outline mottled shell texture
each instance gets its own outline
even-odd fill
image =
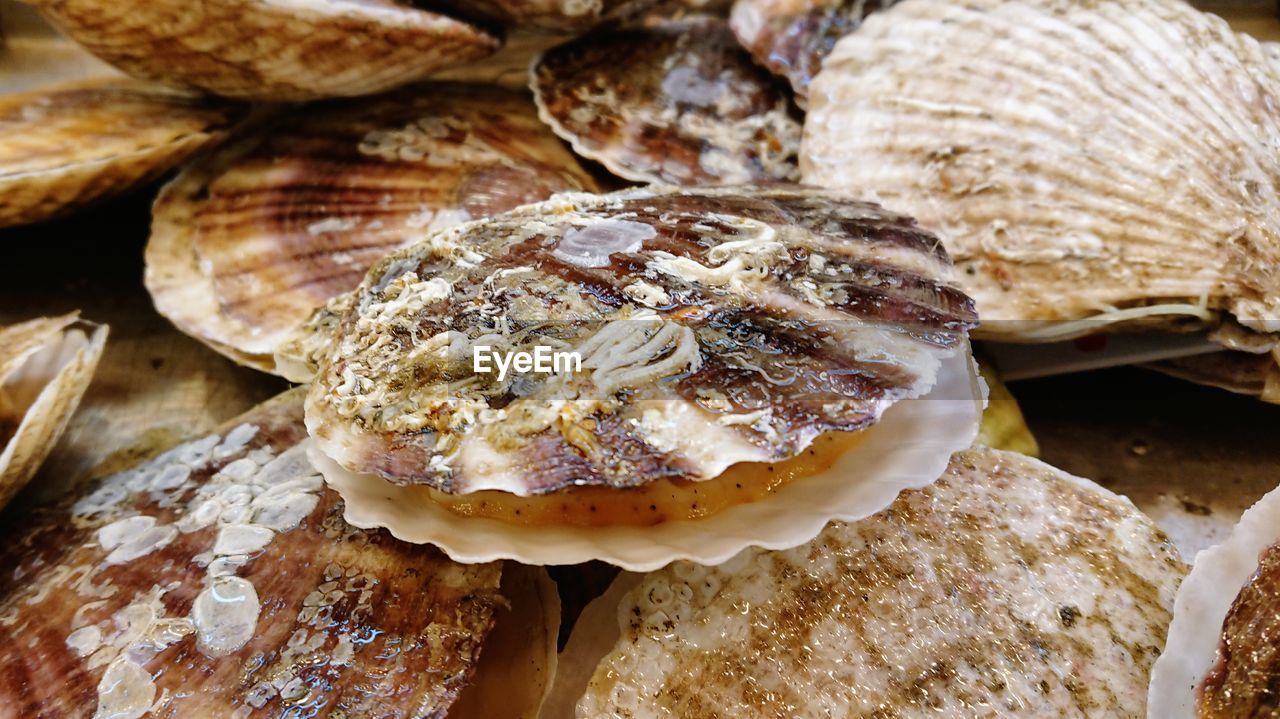
[[[838,40],[857,29],[864,17],[871,12],[888,7],[895,0],[738,0],[733,6],[729,21],[734,34],[756,61],[790,83],[798,101],[803,104],[813,78],[821,68],[823,61]]]
[[[689,190],[656,188],[603,195],[561,195],[549,201],[441,232],[385,259],[371,270],[343,317],[308,400],[308,427],[325,453],[351,471],[458,493],[491,488],[528,496],[577,485],[634,486],[658,478],[709,479],[739,461],[772,461],[798,454],[822,431],[866,428],[895,400],[918,396],[933,386],[941,360],[963,349],[965,333],[975,321],[970,299],[949,284],[950,264],[937,239],[902,216],[819,189],[782,186]],[[579,362],[541,373],[500,372],[493,366],[477,368],[477,354],[539,351],[575,353]]]
[[[917,218],[944,239],[979,310],[985,335],[1037,341],[1084,334],[1112,324],[1184,318],[1202,325],[1224,312],[1254,332],[1280,331],[1280,112],[1280,69],[1254,38],[1231,31],[1226,22],[1183,3],[1160,0],[1069,0],[977,1],[918,0],[871,15],[859,30],[839,42],[812,86],[801,164],[806,182],[865,194]]]
[[[225,136],[225,131],[244,114],[240,108],[224,102],[208,100],[128,79],[101,79],[0,97],[0,227],[29,223],[56,216],[103,198],[127,192],[175,167],[205,146]]]
[[[717,568],[681,562],[641,578],[614,613],[622,635],[604,657],[577,708],[577,717],[752,719],[760,717],[899,717],[903,719],[984,716],[1139,716],[1144,713],[1149,672],[1164,642],[1175,591],[1185,571],[1168,539],[1127,500],[1022,455],[983,449],[956,453],[946,474],[934,486],[906,492],[888,509],[856,524],[834,523],[808,545],[778,553],[751,548]]]
[[[146,282],[159,311],[184,331],[244,364],[274,372],[273,351],[289,331],[334,297],[355,287],[376,259],[432,231],[546,198],[556,191],[597,189],[595,183],[558,139],[540,123],[526,93],[510,90],[436,83],[417,86],[376,98],[333,102],[304,107],[239,138],[192,165],[164,189],[155,205],[151,239],[146,250]]]
[[[372,94],[420,80],[435,71],[482,58],[499,48],[500,39],[471,24],[392,0],[207,0],[197,3],[174,0],[32,0],[52,23],[94,54],[131,75],[146,79],[186,85],[222,95],[266,101],[285,101]]]
[[[794,180],[800,127],[784,91],[737,44],[724,19],[701,17],[618,30],[597,31],[545,52],[531,69],[531,83],[543,118],[581,154],[599,162],[618,176],[640,182],[698,185]]]

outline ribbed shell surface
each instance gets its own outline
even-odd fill
[[[779,553],[750,548],[717,568],[681,562],[645,576],[623,599],[616,613],[622,636],[599,664],[577,711],[577,717],[752,719],[763,717],[1130,717],[1143,715],[1150,669],[1164,643],[1175,591],[1186,570],[1165,535],[1127,500],[1026,456],[986,449],[958,452],[940,481],[924,489],[905,491],[889,509],[856,524],[834,523],[808,545]]]
[[[1096,319],[1073,333],[1148,314],[1211,320],[1214,311],[1225,311],[1251,330],[1276,331],[1280,324],[1280,67],[1256,40],[1231,30],[1227,23],[1181,2],[1150,0],[1079,2],[1060,0],[950,2],[918,0],[870,16],[859,30],[840,41],[812,85],[801,162],[805,182],[866,194],[915,217],[942,237],[959,268],[961,281],[976,299],[985,334],[1016,338],[1037,327],[1026,323]],[[1165,304],[1164,309],[1114,311]]]
[[[336,101],[301,108],[199,160],[165,188],[154,207],[151,239],[147,248],[146,282],[159,311],[183,330],[242,363],[273,371],[272,353],[284,335],[335,296],[355,288],[371,265],[389,252],[435,230],[546,198],[561,190],[595,190],[595,182],[538,118],[526,92],[451,84],[427,84],[368,99]]]
[[[60,215],[97,200],[127,192],[177,166],[200,149],[225,136],[227,130],[245,114],[233,104],[196,97],[128,79],[105,79],[58,86],[0,98],[0,227],[30,223]]]
[[[296,390],[250,411],[214,434],[179,445],[151,461],[109,477],[60,504],[34,511],[6,531],[0,558],[6,568],[0,588],[0,717],[276,717],[304,713],[313,717],[392,716],[443,717],[469,680],[503,599],[499,591],[501,564],[458,565],[433,548],[401,544],[382,532],[356,529],[342,520],[343,504],[312,469],[302,447],[301,396]]]
[[[647,26],[593,32],[544,52],[531,68],[531,84],[543,118],[583,156],[598,161],[615,174],[634,181],[689,185],[707,185],[796,180],[800,125],[783,90],[738,45],[724,20],[710,16],[657,22]]]
[[[896,400],[918,396],[933,386],[940,361],[964,349],[964,337],[975,321],[970,299],[949,283],[950,264],[936,239],[900,215],[812,188],[779,185],[709,189],[650,188],[603,195],[569,194],[438,233],[389,257],[371,269],[343,317],[308,397],[307,425],[322,451],[349,470],[458,493],[491,488],[528,496],[577,485],[635,486],[659,478],[710,479],[738,461],[771,461],[799,454],[822,431],[864,429]],[[532,353],[539,348],[577,354],[578,364],[544,372],[503,372],[477,365],[477,352]]]
[[[136,77],[191,86],[217,94],[266,101],[288,101],[371,94],[420,80],[435,71],[481,58],[500,47],[500,39],[468,23],[391,0],[210,0],[194,3],[178,0],[34,0],[33,4],[64,33],[107,62]]]

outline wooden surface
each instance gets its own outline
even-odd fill
[[[0,264],[0,323],[80,309],[85,319],[110,324],[110,335],[96,377],[64,437],[17,504],[53,495],[87,476],[99,465],[117,466],[129,459],[116,453],[141,443],[159,448],[180,439],[198,435],[287,387],[282,380],[241,368],[180,333],[155,312],[142,285],[142,252],[149,222],[149,191],[65,220],[0,232],[0,245],[6,257]]]
[[[0,232],[0,323],[80,309],[86,319],[111,324],[111,335],[99,372],[78,414],[41,473],[11,511],[58,492],[95,472],[121,466],[135,454],[121,452],[142,442],[144,452],[202,432],[284,389],[283,381],[239,367],[179,333],[154,312],[140,280],[152,188],[129,198],[57,223]],[[1043,458],[1068,471],[1094,479],[1130,497],[1164,524],[1187,554],[1213,540],[1253,501],[1280,482],[1280,408],[1135,369],[1117,369],[1015,384],[1012,388],[1041,444]],[[1266,1],[1219,12],[1264,39],[1280,39],[1274,4]]]

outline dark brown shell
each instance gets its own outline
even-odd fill
[[[139,467],[107,478],[74,501],[36,511],[6,533],[0,565],[0,715],[30,717],[269,717],[444,716],[473,673],[480,650],[504,601],[499,590],[501,565],[457,565],[433,548],[399,543],[383,532],[358,530],[344,522],[342,501],[315,476],[302,447],[301,395],[295,390],[250,411],[214,435],[182,445]],[[225,612],[248,604],[251,595],[256,613]]]
[[[481,58],[500,47],[500,39],[468,23],[393,0],[208,0],[195,4],[181,0],[148,0],[144,2],[118,2],[114,0],[33,0],[33,4],[64,33],[107,62],[136,77],[191,86],[221,95],[268,101],[289,101],[379,93],[423,78],[435,71]]]
[[[240,138],[189,167],[163,190],[155,205],[145,280],[158,309],[181,329],[241,363],[275,372],[272,355],[283,336],[332,298],[357,286],[368,267],[388,252],[437,229],[543,199],[560,190],[596,190],[595,181],[538,118],[526,92],[478,86],[429,83],[370,99],[335,101],[302,108]]]
[[[1236,393],[1253,396],[1271,403],[1280,403],[1280,358],[1271,352],[1258,354],[1244,351],[1225,350],[1218,352],[1159,361],[1144,366],[1168,375],[1200,384],[1221,388]]]
[[[868,13],[891,6],[897,0],[737,0],[731,13],[730,24],[739,41],[757,61],[777,75],[788,80],[802,105],[807,95],[809,84],[821,68],[823,59],[828,55],[838,40],[857,29]]]
[[[225,102],[207,99],[132,80],[113,78],[64,85],[0,98],[0,227],[30,223],[56,216],[104,198],[125,193],[170,170],[207,145],[219,139],[244,113],[241,107]]]
[[[709,479],[738,461],[773,461],[796,455],[822,431],[866,428],[897,399],[917,396],[933,386],[940,361],[956,352],[976,319],[969,298],[949,283],[950,263],[937,240],[905,217],[813,187],[777,186],[706,189],[649,188],[602,195],[567,195],[436,234],[379,262],[359,287],[313,383],[307,409],[307,425],[321,450],[349,470],[455,493],[489,489],[536,495],[576,485],[635,486],[658,478]],[[538,346],[578,352],[578,370],[518,374],[476,369],[473,345],[532,353]]]
[[[726,184],[794,180],[801,128],[783,89],[740,48],[724,20],[710,17],[656,22],[650,26],[595,32],[545,52],[532,68],[531,83],[543,118],[581,154],[599,162],[616,175],[635,181],[685,185]]]

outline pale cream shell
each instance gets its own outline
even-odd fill
[[[65,429],[90,383],[104,348],[108,331],[107,326],[78,321],[78,312],[59,317],[37,319],[0,329],[0,421],[12,412],[17,425],[0,454],[0,507],[4,506],[30,481]]]
[[[944,360],[934,389],[924,397],[896,402],[875,425],[864,431],[866,440],[836,461],[831,469],[785,487],[767,500],[733,507],[705,519],[667,522],[650,528],[522,527],[490,519],[465,518],[423,499],[413,489],[345,470],[312,444],[309,455],[328,483],[346,500],[345,520],[357,527],[385,527],[400,540],[437,545],[455,560],[470,564],[506,558],[533,565],[557,565],[599,560],[633,571],[650,571],[682,558],[705,564],[719,564],[750,545],[774,549],[795,547],[812,539],[831,519],[856,520],[875,513],[892,503],[902,489],[926,486],[941,475],[951,454],[970,445],[977,433],[986,391],[967,352]]]
[[[30,223],[53,217],[102,199],[124,193],[154,179],[225,136],[227,130],[245,114],[233,103],[214,101],[127,78],[107,77],[34,90],[0,98],[0,227]]]
[[[876,13],[838,43],[812,85],[801,153],[801,175],[809,183],[874,192],[884,205],[914,215],[944,239],[983,321],[982,334],[1032,342],[1088,333],[1113,323],[1179,317],[1202,323],[1225,311],[1253,331],[1280,329],[1280,113],[1280,68],[1257,41],[1182,2],[1151,0],[1051,0],[954,2],[919,0]]]
[[[13,0],[2,0],[0,4],[0,44],[4,45],[0,53],[0,95],[10,95],[60,83],[105,76],[120,76],[119,71],[106,64],[58,33],[41,18],[34,8]]]
[[[284,101],[372,94],[422,79],[434,71],[481,58],[498,49],[500,41],[485,31],[454,18],[388,0],[216,0],[194,4],[180,0],[149,0],[145,2],[119,2],[115,0],[37,0],[33,2],[55,26],[105,61],[136,77],[187,85],[218,94],[255,100]]]
[[[1191,571],[1180,586],[1174,602],[1174,612],[1164,651],[1153,667],[1148,703],[1148,719],[1194,719],[1196,715],[1196,690],[1216,661],[1223,624],[1240,590],[1257,569],[1259,556],[1262,551],[1280,542],[1280,488],[1269,493],[1244,513],[1229,537],[1218,545],[1201,551],[1196,555]]]
[[[504,564],[501,582],[502,595],[512,604],[498,619],[486,639],[473,679],[449,710],[446,719],[537,719],[547,701],[557,673],[558,639],[561,617],[561,605],[557,586],[545,569],[509,562]]]
[[[1142,710],[1148,675],[1184,568],[1166,537],[1127,500],[1093,483],[1016,454],[977,448],[956,454],[941,486],[904,495],[892,508],[864,522],[828,527],[816,541],[790,552],[747,551],[716,568],[680,563],[648,575],[624,574],[581,615],[560,658],[556,682],[542,719],[603,716],[842,717],[888,715],[898,717],[977,716],[1134,716]]]

